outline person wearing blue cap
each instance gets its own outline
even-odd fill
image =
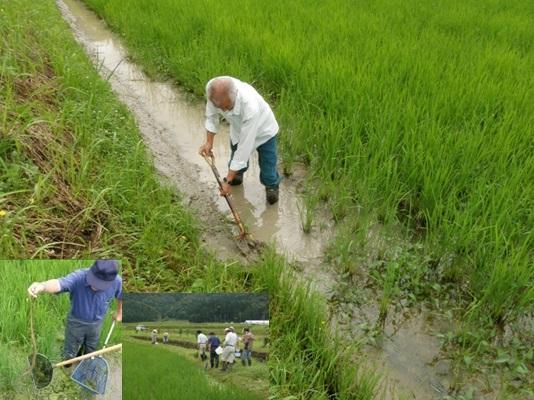
[[[34,299],[41,293],[47,293],[56,294],[68,292],[70,296],[71,308],[66,320],[65,337],[63,356],[65,360],[76,357],[82,348],[84,353],[96,351],[103,322],[112,299],[117,299],[117,312],[113,317],[116,322],[122,321],[122,280],[118,273],[119,263],[115,260],[97,260],[88,268],[76,270],[64,277],[43,282],[33,282],[28,289],[28,294]]]

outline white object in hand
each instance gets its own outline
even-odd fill
[[[44,286],[43,284],[38,282],[33,282],[28,289],[28,292],[31,297],[36,298],[38,294],[44,290]]]

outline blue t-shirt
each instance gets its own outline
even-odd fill
[[[215,352],[215,349],[220,346],[220,339],[216,336],[210,336],[208,339],[208,345],[211,345],[211,352]]]
[[[107,312],[110,303],[113,298],[122,299],[122,279],[118,275],[109,288],[103,291],[94,291],[88,283],[86,278],[89,268],[77,270],[64,277],[59,279],[60,287],[60,293],[69,292],[71,304],[71,314],[74,318],[79,319],[85,322],[95,322],[103,320]]]

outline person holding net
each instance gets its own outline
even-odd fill
[[[73,272],[64,277],[49,280],[42,282],[33,282],[28,289],[29,296],[35,298],[42,293],[54,294],[69,293],[71,305],[70,311],[66,318],[65,339],[63,353],[63,360],[69,360],[81,354],[96,352],[103,323],[110,304],[114,298],[117,302],[117,311],[113,318],[117,322],[122,321],[122,280],[118,273],[119,263],[115,260],[97,260],[88,268],[80,269]]]

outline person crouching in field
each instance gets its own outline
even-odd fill
[[[111,301],[117,298],[117,311],[113,318],[117,322],[122,321],[122,281],[118,273],[118,262],[114,260],[98,260],[89,268],[77,270],[64,277],[43,282],[33,282],[28,289],[28,293],[31,297],[35,298],[42,293],[48,293],[52,294],[68,292],[70,296],[71,308],[66,320],[65,337],[63,356],[65,360],[76,357],[79,353],[86,354],[96,351],[103,323]]]
[[[243,365],[245,366],[248,360],[248,366],[252,366],[251,365],[252,345],[254,340],[254,337],[252,333],[249,328],[244,328],[243,332],[244,332],[242,340],[243,340],[243,349],[241,355],[241,360]]]
[[[151,336],[151,343],[153,344],[157,344],[157,331],[155,328],[153,331],[152,329]]]
[[[199,350],[199,355],[202,361],[205,361],[207,358],[206,351],[208,342],[208,338],[207,337],[201,330],[197,330],[197,342]]]
[[[236,334],[232,328],[225,328],[224,333],[225,331],[225,339],[223,345],[223,352],[221,356],[222,364],[222,371],[226,371],[233,363],[235,359],[235,355],[237,340],[238,339]]]
[[[269,205],[278,202],[280,177],[277,168],[277,135],[280,128],[270,107],[260,94],[250,85],[235,78],[226,76],[212,78],[206,85],[206,94],[207,98],[205,120],[205,128],[207,132],[206,141],[200,148],[199,153],[204,156],[209,156],[212,151],[215,136],[218,131],[221,115],[230,125],[230,138],[231,154],[229,164],[229,169],[221,189],[221,195],[228,195],[231,191],[231,186],[241,185],[243,181],[243,175],[248,168],[250,158],[255,149],[259,153],[260,181],[266,188],[266,198]]]
[[[210,355],[210,362],[211,368],[218,368],[219,366],[219,354],[217,354],[216,350],[220,345],[221,344],[220,339],[216,336],[214,332],[210,332],[207,344],[208,342],[208,348]]]
[[[163,337],[163,344],[167,344],[168,342],[168,338],[169,336],[168,332],[164,332]]]

